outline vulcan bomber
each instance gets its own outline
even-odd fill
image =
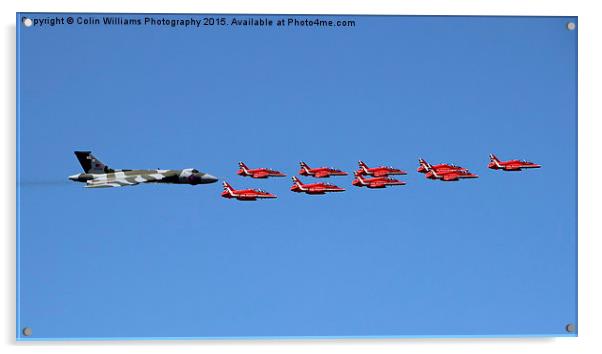
[[[212,183],[216,182],[218,179],[210,174],[201,172],[193,168],[189,168],[177,170],[147,169],[142,170],[124,169],[112,169],[93,156],[90,151],[75,151],[75,154],[85,172],[69,176],[69,180],[86,183],[85,188],[105,188],[114,187],[131,186],[143,183],[158,183],[187,184],[192,185]]]

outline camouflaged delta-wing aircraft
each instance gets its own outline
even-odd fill
[[[217,178],[209,174],[190,168],[178,170],[163,170],[159,169],[143,170],[133,170],[127,169],[115,170],[110,168],[92,155],[90,151],[75,151],[75,154],[84,170],[84,173],[69,176],[70,181],[85,182],[87,188],[102,188],[128,186],[136,185],[140,183],[160,183],[189,184],[193,185],[217,182]]]

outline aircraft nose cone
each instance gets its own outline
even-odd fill
[[[205,174],[201,176],[202,183],[213,183],[219,180],[218,179],[218,178],[212,175],[208,174]]]

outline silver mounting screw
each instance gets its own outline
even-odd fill
[[[566,26],[569,31],[573,31],[576,27],[576,24],[573,22],[568,22],[566,25]]]

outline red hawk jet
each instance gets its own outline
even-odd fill
[[[343,176],[347,175],[347,173],[338,169],[327,167],[311,168],[304,162],[300,162],[301,170],[300,168],[299,174],[305,176],[312,176],[318,178],[326,178],[332,176]]]
[[[258,199],[277,198],[276,195],[267,192],[260,189],[252,189],[236,190],[230,186],[227,182],[223,182],[224,191],[221,194],[222,197],[230,199],[233,198],[243,201],[254,201]]]
[[[490,162],[487,167],[494,170],[515,171],[521,171],[522,169],[539,168],[542,166],[531,162],[523,160],[515,160],[501,161],[493,154],[489,154]]]
[[[384,188],[388,186],[397,185],[405,185],[406,183],[398,180],[386,177],[365,178],[358,172],[355,173],[356,178],[353,180],[352,184],[358,187],[363,187],[365,186],[369,188]]]
[[[327,183],[320,182],[322,183],[303,184],[297,177],[293,176],[292,179],[294,183],[290,190],[298,193],[303,192],[307,194],[324,194],[328,192],[342,192],[346,189]]]
[[[375,167],[371,168],[367,166],[361,159],[358,163],[359,167],[357,173],[364,175],[370,175],[376,177],[385,177],[389,175],[404,175],[408,174],[405,171],[391,167],[383,166]]]
[[[425,175],[426,178],[431,179],[438,179],[444,181],[457,181],[464,178],[478,178],[478,175],[470,173],[467,169],[459,167],[453,168],[438,168],[440,169],[431,168]]]
[[[423,173],[427,173],[428,172],[432,169],[449,168],[459,168],[459,166],[448,164],[444,164],[432,165],[425,161],[424,159],[420,158],[419,161],[420,166],[418,167],[417,172]]]
[[[261,168],[249,169],[243,162],[239,162],[239,166],[240,168],[237,172],[238,175],[245,176],[249,176],[253,178],[281,177],[285,177],[286,175],[278,171],[266,168]]]

